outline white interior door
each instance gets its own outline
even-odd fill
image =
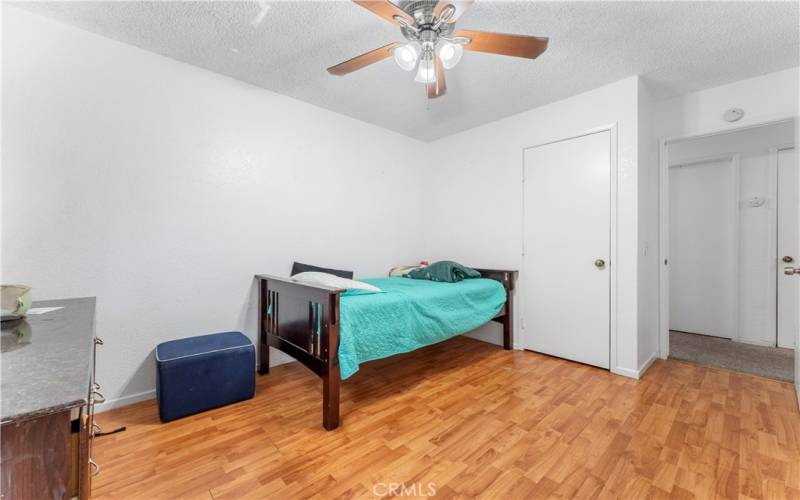
[[[793,276],[788,276],[783,273],[784,266],[797,266],[800,258],[798,239],[798,211],[800,207],[798,203],[798,168],[796,151],[792,149],[785,149],[777,151],[777,248],[778,252],[777,299],[777,343],[779,347],[794,348],[797,334],[800,329],[798,314],[798,305],[800,301],[800,280]]]
[[[611,132],[605,131],[524,150],[524,246],[523,271],[521,276],[523,303],[522,309],[526,348],[532,350],[605,368],[610,366],[610,267],[611,179]]]
[[[737,338],[738,298],[737,286],[738,212],[738,183],[733,159],[724,159],[669,167],[669,253],[670,257],[669,282],[669,326],[671,330],[728,338]]]

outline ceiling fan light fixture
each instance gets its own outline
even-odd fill
[[[421,83],[432,83],[436,82],[435,66],[432,58],[425,57],[420,62],[415,81]]]
[[[393,55],[396,62],[403,70],[410,71],[415,68],[420,52],[420,45],[416,42],[410,42],[410,43],[402,45],[393,49]]]
[[[455,28],[465,10],[473,4],[475,0],[352,0],[357,4],[398,28],[405,41],[395,41],[327,68],[328,73],[338,76],[345,75],[392,57],[402,69],[410,72],[416,69],[415,81],[425,84],[428,99],[438,98],[446,94],[446,70],[453,68],[458,64],[465,51],[478,52],[536,60],[548,47],[548,39],[544,37],[459,29]]]
[[[439,43],[437,50],[437,56],[440,58],[445,69],[451,69],[459,62],[463,54],[463,48],[460,44],[443,41]]]

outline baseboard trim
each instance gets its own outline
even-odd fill
[[[611,373],[618,375],[623,376],[630,378],[637,379],[639,378],[639,374],[638,370],[631,369],[622,367],[613,367],[610,369]]]
[[[647,360],[640,366],[638,372],[640,378],[645,373],[650,367],[658,358],[658,352],[653,352]]]
[[[272,367],[296,361],[296,360],[287,354],[274,348],[270,348],[270,361],[269,365]]]
[[[738,343],[767,347],[776,347],[776,344],[774,342],[761,340],[751,339],[746,339],[739,337],[741,338],[731,339],[731,340]]]
[[[643,364],[636,370],[622,367],[615,367],[610,370],[612,373],[630,378],[636,379],[640,379],[651,365],[658,359],[658,352],[653,352]]]
[[[795,386],[796,388],[797,398],[798,408],[798,412],[800,412],[800,384],[796,384]]]
[[[502,332],[493,331],[488,328],[479,327],[479,328],[463,334],[463,336],[476,340],[503,347],[503,341]]]
[[[114,409],[130,405],[143,401],[155,399],[156,395],[155,389],[150,390],[109,400],[101,404],[97,404],[95,407],[95,412],[100,413]]]

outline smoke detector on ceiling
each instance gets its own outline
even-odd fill
[[[735,122],[741,119],[744,115],[744,110],[740,108],[732,108],[724,112],[723,118],[728,122]]]

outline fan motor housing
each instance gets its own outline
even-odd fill
[[[434,14],[434,10],[437,4],[437,0],[406,0],[398,2],[398,6],[415,20],[415,25],[420,31],[419,35],[405,27],[401,27],[401,31],[404,37],[409,40],[422,40],[426,41],[431,38],[437,38],[441,36],[450,37],[454,30],[454,23],[442,23],[436,30],[432,30],[435,19]],[[431,33],[426,35],[426,31]],[[431,37],[432,33],[436,35]]]

